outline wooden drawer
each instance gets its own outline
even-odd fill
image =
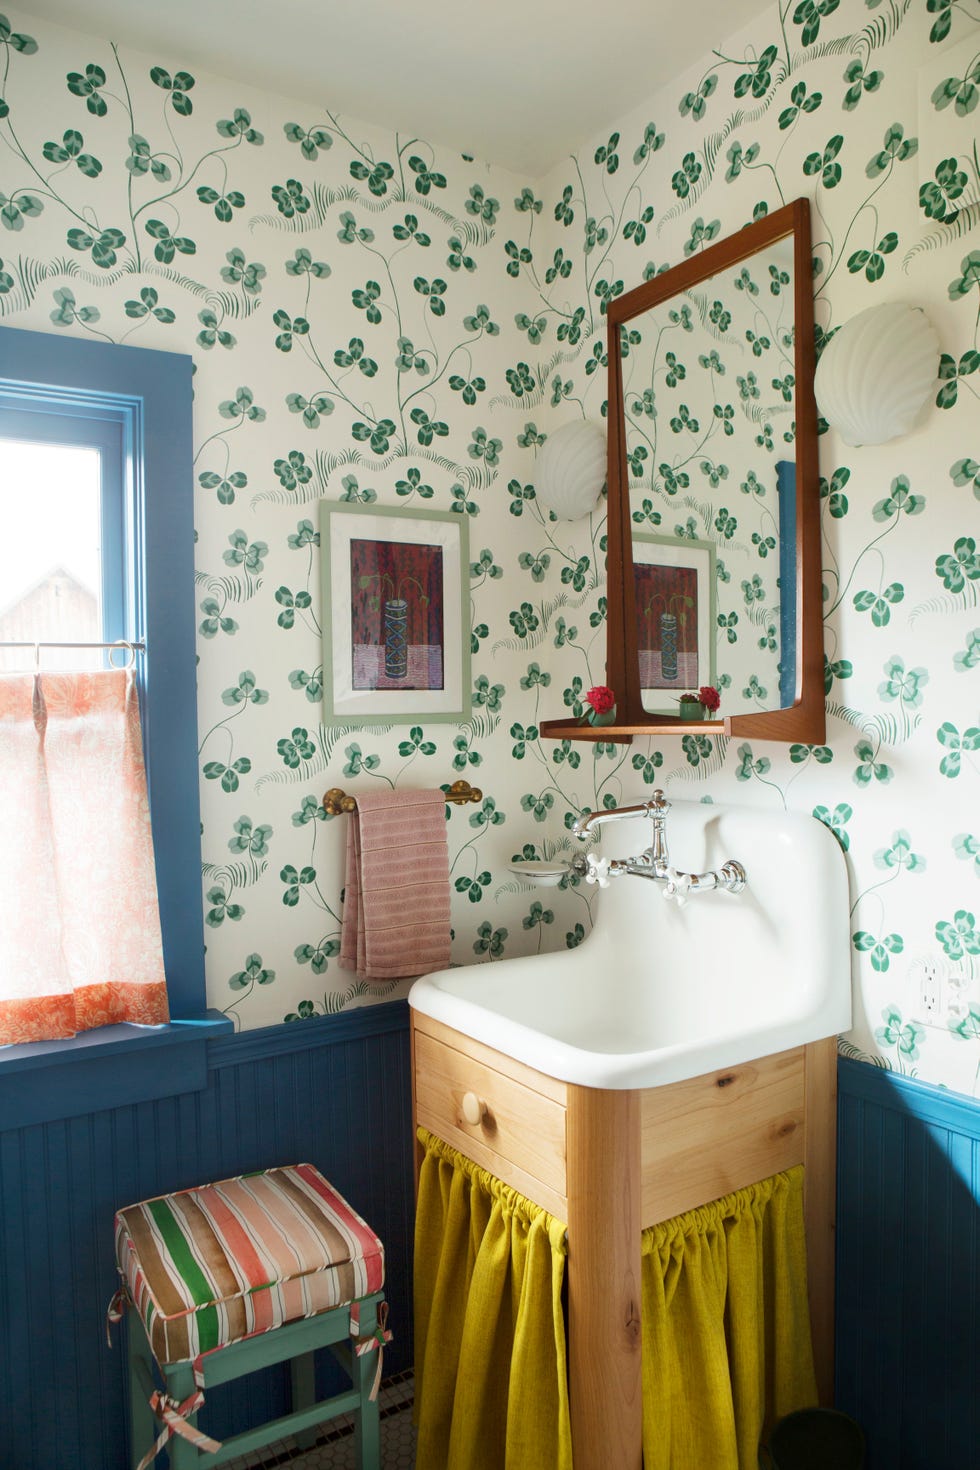
[[[802,1047],[641,1093],[642,1221],[645,1227],[711,1201],[804,1161],[804,1051]]]
[[[564,1086],[420,1015],[414,1019],[414,1069],[416,1121],[560,1219],[567,1219]],[[481,1121],[472,1124],[463,1116],[463,1095],[472,1093],[484,1104]]]

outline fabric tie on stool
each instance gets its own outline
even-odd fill
[[[206,1435],[189,1422],[189,1417],[199,1409],[205,1400],[203,1390],[199,1388],[182,1403],[157,1390],[149,1399],[150,1408],[163,1426],[154,1444],[141,1460],[136,1470],[147,1470],[172,1436],[178,1434],[204,1452],[213,1453],[221,1449],[221,1443]]]
[[[381,1383],[384,1348],[392,1339],[393,1333],[387,1328],[388,1306],[386,1302],[381,1305],[377,1315],[377,1328],[365,1339],[361,1339],[360,1324],[360,1311],[358,1303],[352,1304],[350,1318],[350,1333],[356,1355],[360,1357],[370,1352],[377,1350],[378,1357],[373,1385],[369,1398],[374,1402],[377,1398]]]

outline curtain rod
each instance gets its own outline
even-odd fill
[[[0,640],[0,649],[30,649],[34,651],[35,670],[40,670],[40,650],[45,649],[88,649],[123,650],[129,655],[125,664],[114,664],[110,655],[110,667],[124,669],[135,665],[135,657],[138,652],[144,652],[146,646],[143,642],[121,639],[109,642],[91,641],[30,640],[26,641]]]

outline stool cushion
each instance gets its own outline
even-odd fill
[[[160,1364],[181,1362],[298,1319],[311,1317],[380,1290],[384,1282],[383,1243],[320,1173],[308,1163],[243,1176],[145,1201],[120,1210],[115,1217],[116,1258],[125,1286],[145,1326],[151,1349]]]

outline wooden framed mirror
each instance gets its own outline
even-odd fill
[[[612,301],[608,307],[609,417],[608,450],[607,683],[617,694],[616,723],[596,728],[566,719],[542,723],[542,734],[555,738],[622,740],[648,733],[710,733],[815,743],[825,739],[816,410],[813,396],[814,342],[809,203],[801,198]],[[679,716],[679,695],[708,684],[719,689],[722,705],[715,716],[693,722]]]

